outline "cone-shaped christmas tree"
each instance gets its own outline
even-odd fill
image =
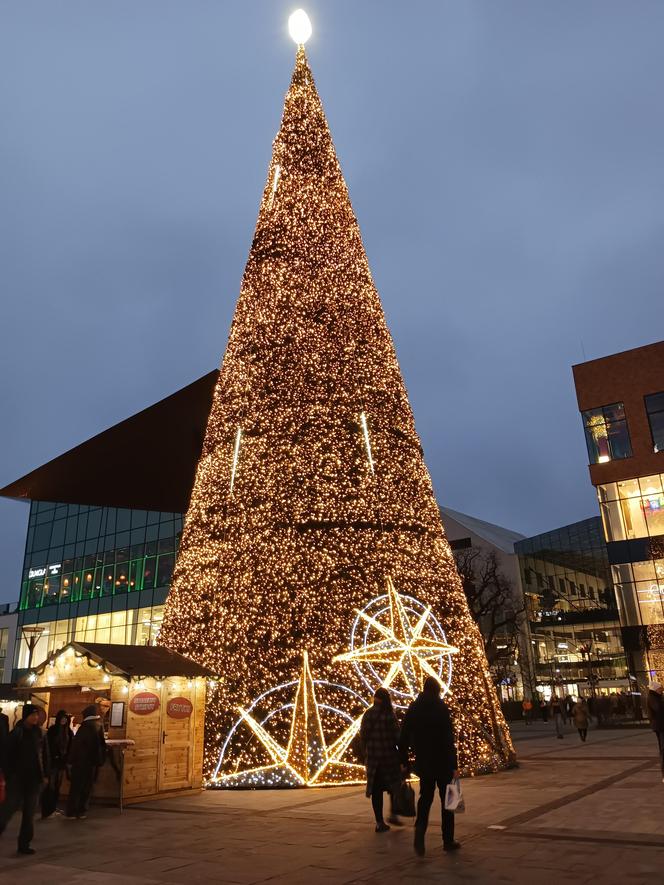
[[[460,758],[465,769],[490,770],[506,764],[514,753],[489,674],[480,635],[471,617],[443,528],[398,363],[333,144],[303,47],[299,48],[228,343],[214,397],[159,641],[221,673],[222,681],[208,707],[207,771],[211,771],[237,711],[270,687],[297,678],[305,648],[316,673],[369,694],[382,678],[373,664],[368,679],[351,660],[332,661],[349,650],[349,632],[355,613],[384,592],[388,578],[409,606],[421,605],[419,636],[429,615],[446,631],[443,637],[455,651],[448,698],[459,737]],[[378,623],[375,641],[389,640],[389,630]],[[423,673],[419,665],[402,673]],[[368,617],[368,632],[379,616]],[[393,666],[388,684],[399,676]]]

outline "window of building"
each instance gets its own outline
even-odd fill
[[[470,548],[472,544],[471,538],[463,538],[449,541],[452,551],[456,550]]]
[[[33,502],[31,506],[20,606],[21,611],[49,605],[55,606],[106,596],[113,596],[158,587],[163,588],[170,584],[182,521],[181,515],[165,513]],[[118,625],[110,624],[108,629],[119,629]]]
[[[663,477],[660,473],[651,476],[598,486],[598,497],[607,541],[616,541],[652,537],[664,534],[664,488]]]
[[[8,638],[8,628],[0,628],[0,680],[3,676],[7,652]]]
[[[654,452],[664,452],[664,392],[659,393],[652,394],[645,397],[645,405],[649,420],[653,444],[654,448]]]
[[[619,594],[621,613],[626,625],[664,623],[664,559],[621,564],[613,567],[614,577]]]
[[[623,404],[619,402],[583,412],[582,414],[587,446],[590,462],[594,464],[630,457],[632,453],[628,427]]]

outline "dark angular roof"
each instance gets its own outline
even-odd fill
[[[214,370],[164,399],[104,431],[34,470],[0,490],[0,496],[18,499],[118,507],[180,513],[186,513],[219,370]]]
[[[217,674],[181,655],[160,646],[145,646],[71,642],[65,648],[71,647],[80,654],[84,654],[97,663],[104,663],[107,668],[127,677],[167,677],[171,676],[217,678]],[[36,669],[41,671],[53,659],[61,654],[64,649],[60,649],[54,653]]]

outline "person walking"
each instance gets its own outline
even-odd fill
[[[554,721],[556,732],[556,738],[563,739],[564,706],[563,700],[554,695],[551,700],[551,713]]]
[[[40,791],[46,777],[43,734],[38,724],[39,718],[39,707],[27,703],[23,705],[21,721],[17,723],[7,739],[5,759],[6,789],[6,800],[0,807],[0,834],[2,834],[13,815],[20,810],[22,815],[18,838],[18,855],[33,855],[35,851],[30,844],[34,835],[33,819],[39,799]]]
[[[526,697],[522,703],[522,708],[525,725],[527,726],[531,725],[532,721],[533,705],[532,700]]]
[[[389,792],[392,811],[388,820],[392,824],[400,827],[401,823],[393,810],[393,800],[394,792],[401,782],[401,772],[398,749],[399,727],[388,690],[382,687],[375,690],[373,704],[363,715],[360,731],[360,735],[365,759],[367,778],[366,795],[371,798],[375,819],[375,832],[380,833],[388,831],[390,827],[385,821],[383,815],[383,792]]]
[[[97,705],[90,705],[82,711],[83,720],[72,740],[68,759],[71,769],[71,779],[69,795],[66,807],[66,819],[85,819],[92,790],[99,768],[104,763],[106,756],[106,746],[101,719]]]
[[[582,742],[586,742],[589,720],[589,713],[588,706],[584,698],[579,697],[572,709],[572,716]]]
[[[42,819],[50,817],[56,810],[63,778],[65,774],[71,743],[74,735],[70,725],[70,718],[65,710],[61,710],[56,713],[55,723],[48,728],[46,736],[49,758],[49,782],[42,794],[41,808],[42,812]]]
[[[399,743],[399,748],[402,764],[407,767],[410,749],[414,752],[415,760],[414,769],[420,780],[420,789],[415,826],[414,847],[416,853],[421,856],[425,854],[425,835],[436,786],[438,787],[442,809],[442,827],[443,847],[445,851],[452,851],[461,847],[454,837],[454,814],[444,808],[446,787],[459,773],[457,769],[457,755],[452,724],[448,708],[440,696],[441,686],[436,678],[429,676],[424,681],[423,690],[409,706],[404,720]]]
[[[651,726],[657,737],[660,759],[660,764],[662,775],[662,780],[664,783],[664,707],[663,686],[658,680],[652,680],[649,685],[649,690],[647,700],[647,710]]]

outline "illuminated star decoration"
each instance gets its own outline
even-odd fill
[[[389,688],[399,676],[412,700],[420,693],[425,676],[432,676],[442,683],[440,673],[435,670],[431,663],[446,656],[458,653],[459,649],[424,633],[432,613],[430,607],[426,607],[414,624],[401,596],[394,586],[392,579],[388,576],[387,585],[389,608],[389,626],[385,625],[364,610],[358,612],[358,616],[383,637],[376,642],[365,644],[348,652],[336,656],[333,660],[337,662],[363,662],[387,665],[389,669],[382,682],[382,687]]]
[[[361,725],[361,717],[355,719],[331,745],[327,746],[320,714],[321,705],[317,697],[316,685],[310,670],[307,651],[305,649],[299,681],[289,685],[297,685],[290,726],[289,740],[285,746],[273,737],[264,725],[269,717],[260,722],[246,709],[238,708],[241,716],[233,730],[244,721],[272,760],[269,764],[225,774],[221,772],[228,740],[222,751],[216,773],[209,785],[220,787],[316,786],[361,783],[365,778],[364,766],[342,760]],[[258,699],[251,704],[250,711],[256,706]]]

